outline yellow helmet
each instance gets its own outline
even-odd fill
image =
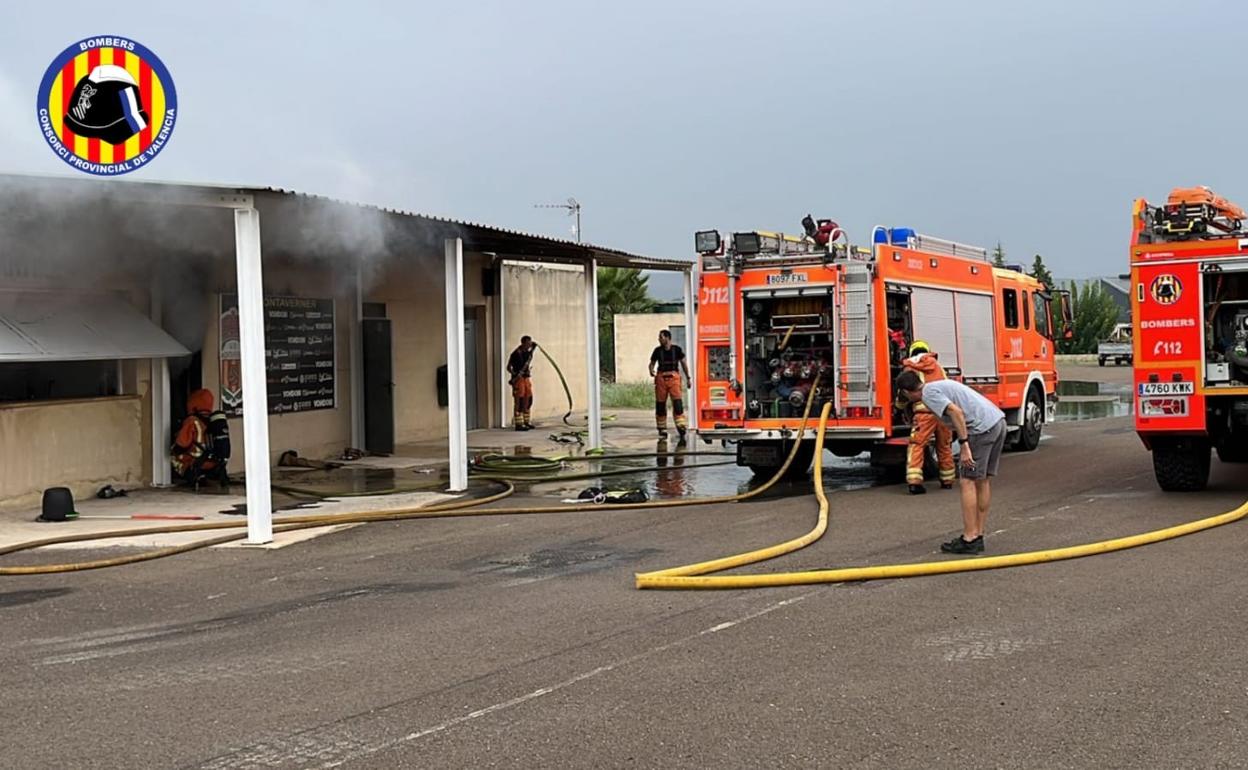
[[[930,348],[926,342],[922,340],[915,340],[910,346],[909,351],[909,355],[913,356],[922,353],[929,353],[931,352]]]

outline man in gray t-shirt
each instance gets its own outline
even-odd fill
[[[956,381],[940,380],[924,384],[917,371],[905,371],[897,377],[896,386],[899,394],[912,403],[921,400],[930,411],[950,425],[961,445],[959,458],[961,467],[960,490],[964,532],[941,546],[943,552],[962,554],[982,553],[984,549],[983,535],[991,499],[990,477],[996,476],[1006,434],[1005,415],[997,406],[977,391]]]

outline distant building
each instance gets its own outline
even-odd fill
[[[1077,289],[1082,290],[1084,286],[1093,283],[1099,283],[1119,308],[1119,323],[1128,323],[1131,319],[1131,309],[1130,284],[1129,280],[1113,277],[1095,277],[1093,278],[1069,279],[1065,278],[1059,279],[1055,278],[1056,288],[1067,289],[1073,283]]]

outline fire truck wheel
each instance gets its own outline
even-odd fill
[[[1104,357],[1099,357],[1098,360],[1098,365],[1103,368],[1106,364],[1106,358]]]
[[[1013,450],[1018,451],[1034,451],[1039,445],[1043,427],[1044,410],[1043,397],[1039,389],[1033,386],[1028,392],[1027,398],[1023,407],[1023,421],[1018,431]]]
[[[1193,439],[1168,442],[1155,442],[1152,451],[1155,476],[1160,488],[1165,491],[1189,492],[1202,490],[1206,487],[1210,471],[1211,461],[1211,452],[1208,442]]]

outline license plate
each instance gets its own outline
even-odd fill
[[[1183,395],[1190,395],[1194,394],[1194,383],[1190,382],[1149,382],[1139,384],[1139,395],[1144,396],[1160,396]]]

